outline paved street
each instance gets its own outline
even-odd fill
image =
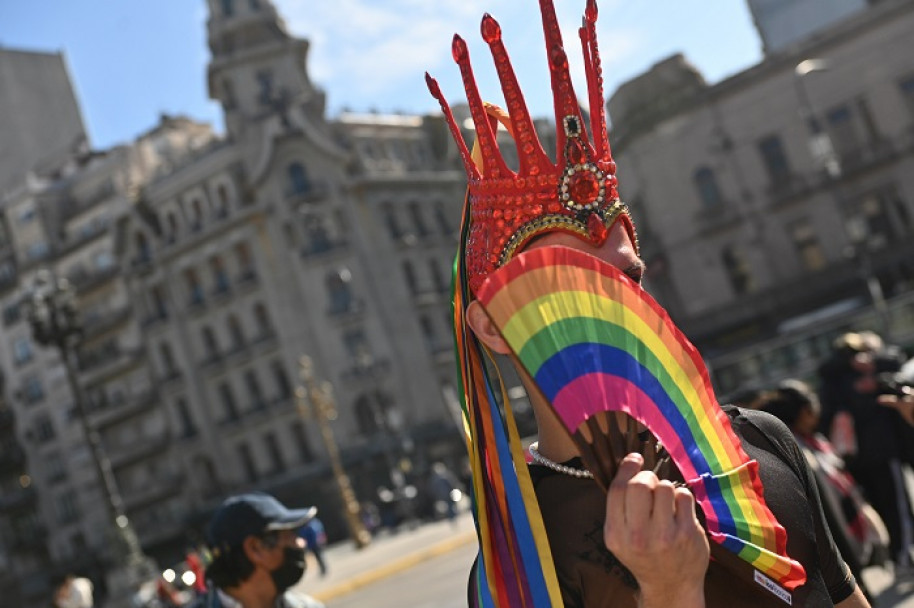
[[[328,608],[464,608],[467,573],[475,554],[475,536],[471,515],[464,511],[455,524],[439,522],[391,535],[380,536],[367,548],[358,552],[347,542],[328,548],[326,555],[330,570],[326,577],[320,578],[313,562],[299,588],[325,602]],[[914,577],[894,585],[890,572],[872,567],[863,574],[876,599],[874,608],[914,608]]]

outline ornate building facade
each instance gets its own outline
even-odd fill
[[[620,88],[609,101],[622,191],[635,211],[648,264],[648,286],[710,361],[722,394],[750,383],[778,380],[778,376],[814,374],[816,360],[828,353],[832,336],[851,327],[874,329],[908,346],[914,344],[914,312],[910,295],[914,282],[914,62],[904,49],[914,33],[914,7],[910,2],[884,1],[712,87],[682,56],[673,56]]]

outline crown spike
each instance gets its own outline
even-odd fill
[[[554,102],[557,136],[557,159],[560,165],[564,152],[566,137],[563,127],[565,117],[574,116],[583,124],[579,107],[570,76],[567,56],[564,50],[561,32],[556,15],[553,0],[539,0],[548,58]],[[582,134],[582,141],[586,141],[586,135]]]
[[[426,83],[429,90],[432,95],[439,103],[452,136],[454,139],[464,164],[465,170],[472,179],[480,179],[480,175],[475,164],[472,160],[471,155],[464,138],[454,118],[450,107],[443,95],[436,79],[435,79],[426,71],[425,76]]]
[[[487,13],[483,17],[481,28],[483,38],[489,45],[502,87],[513,130],[513,137],[518,150],[519,164],[518,175],[527,176],[545,173],[554,167],[544,151],[537,135],[509,57],[501,36],[501,29],[497,21]]]
[[[513,175],[512,171],[506,166],[498,148],[495,133],[478,90],[469,57],[469,52],[465,41],[459,35],[455,34],[452,46],[453,57],[460,69],[469,107],[474,123],[477,136],[477,142],[482,154],[482,173],[486,179],[496,179]]]
[[[607,133],[606,112],[604,98],[602,70],[596,33],[596,22],[598,15],[596,0],[588,0],[581,28],[579,32],[581,39],[585,65],[585,71],[588,85],[591,125],[591,133],[595,150],[597,157],[611,156],[610,146]]]

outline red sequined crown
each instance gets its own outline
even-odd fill
[[[600,61],[596,37],[597,6],[595,0],[588,0],[580,31],[589,98],[591,139],[587,134],[570,76],[568,62],[552,0],[539,0],[545,36],[553,92],[557,135],[556,164],[548,158],[538,138],[501,37],[501,28],[494,18],[485,13],[481,26],[482,36],[491,49],[508,109],[507,117],[498,107],[482,102],[474,77],[465,41],[458,35],[454,35],[452,52],[461,72],[481,154],[481,167],[470,152],[435,79],[425,74],[429,90],[439,102],[463,160],[468,177],[469,230],[465,244],[468,284],[474,293],[487,275],[506,262],[532,238],[545,232],[558,230],[572,233],[599,246],[604,242],[613,223],[621,218],[636,249],[637,240],[628,210],[618,197],[616,173],[607,134]],[[514,138],[518,151],[519,167],[516,173],[507,167],[496,142],[497,121],[501,121]]]

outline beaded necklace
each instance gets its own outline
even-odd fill
[[[560,473],[579,478],[593,478],[593,474],[589,471],[585,469],[580,469],[557,463],[541,455],[538,450],[538,442],[533,442],[528,446],[528,451],[535,462],[541,465]]]

